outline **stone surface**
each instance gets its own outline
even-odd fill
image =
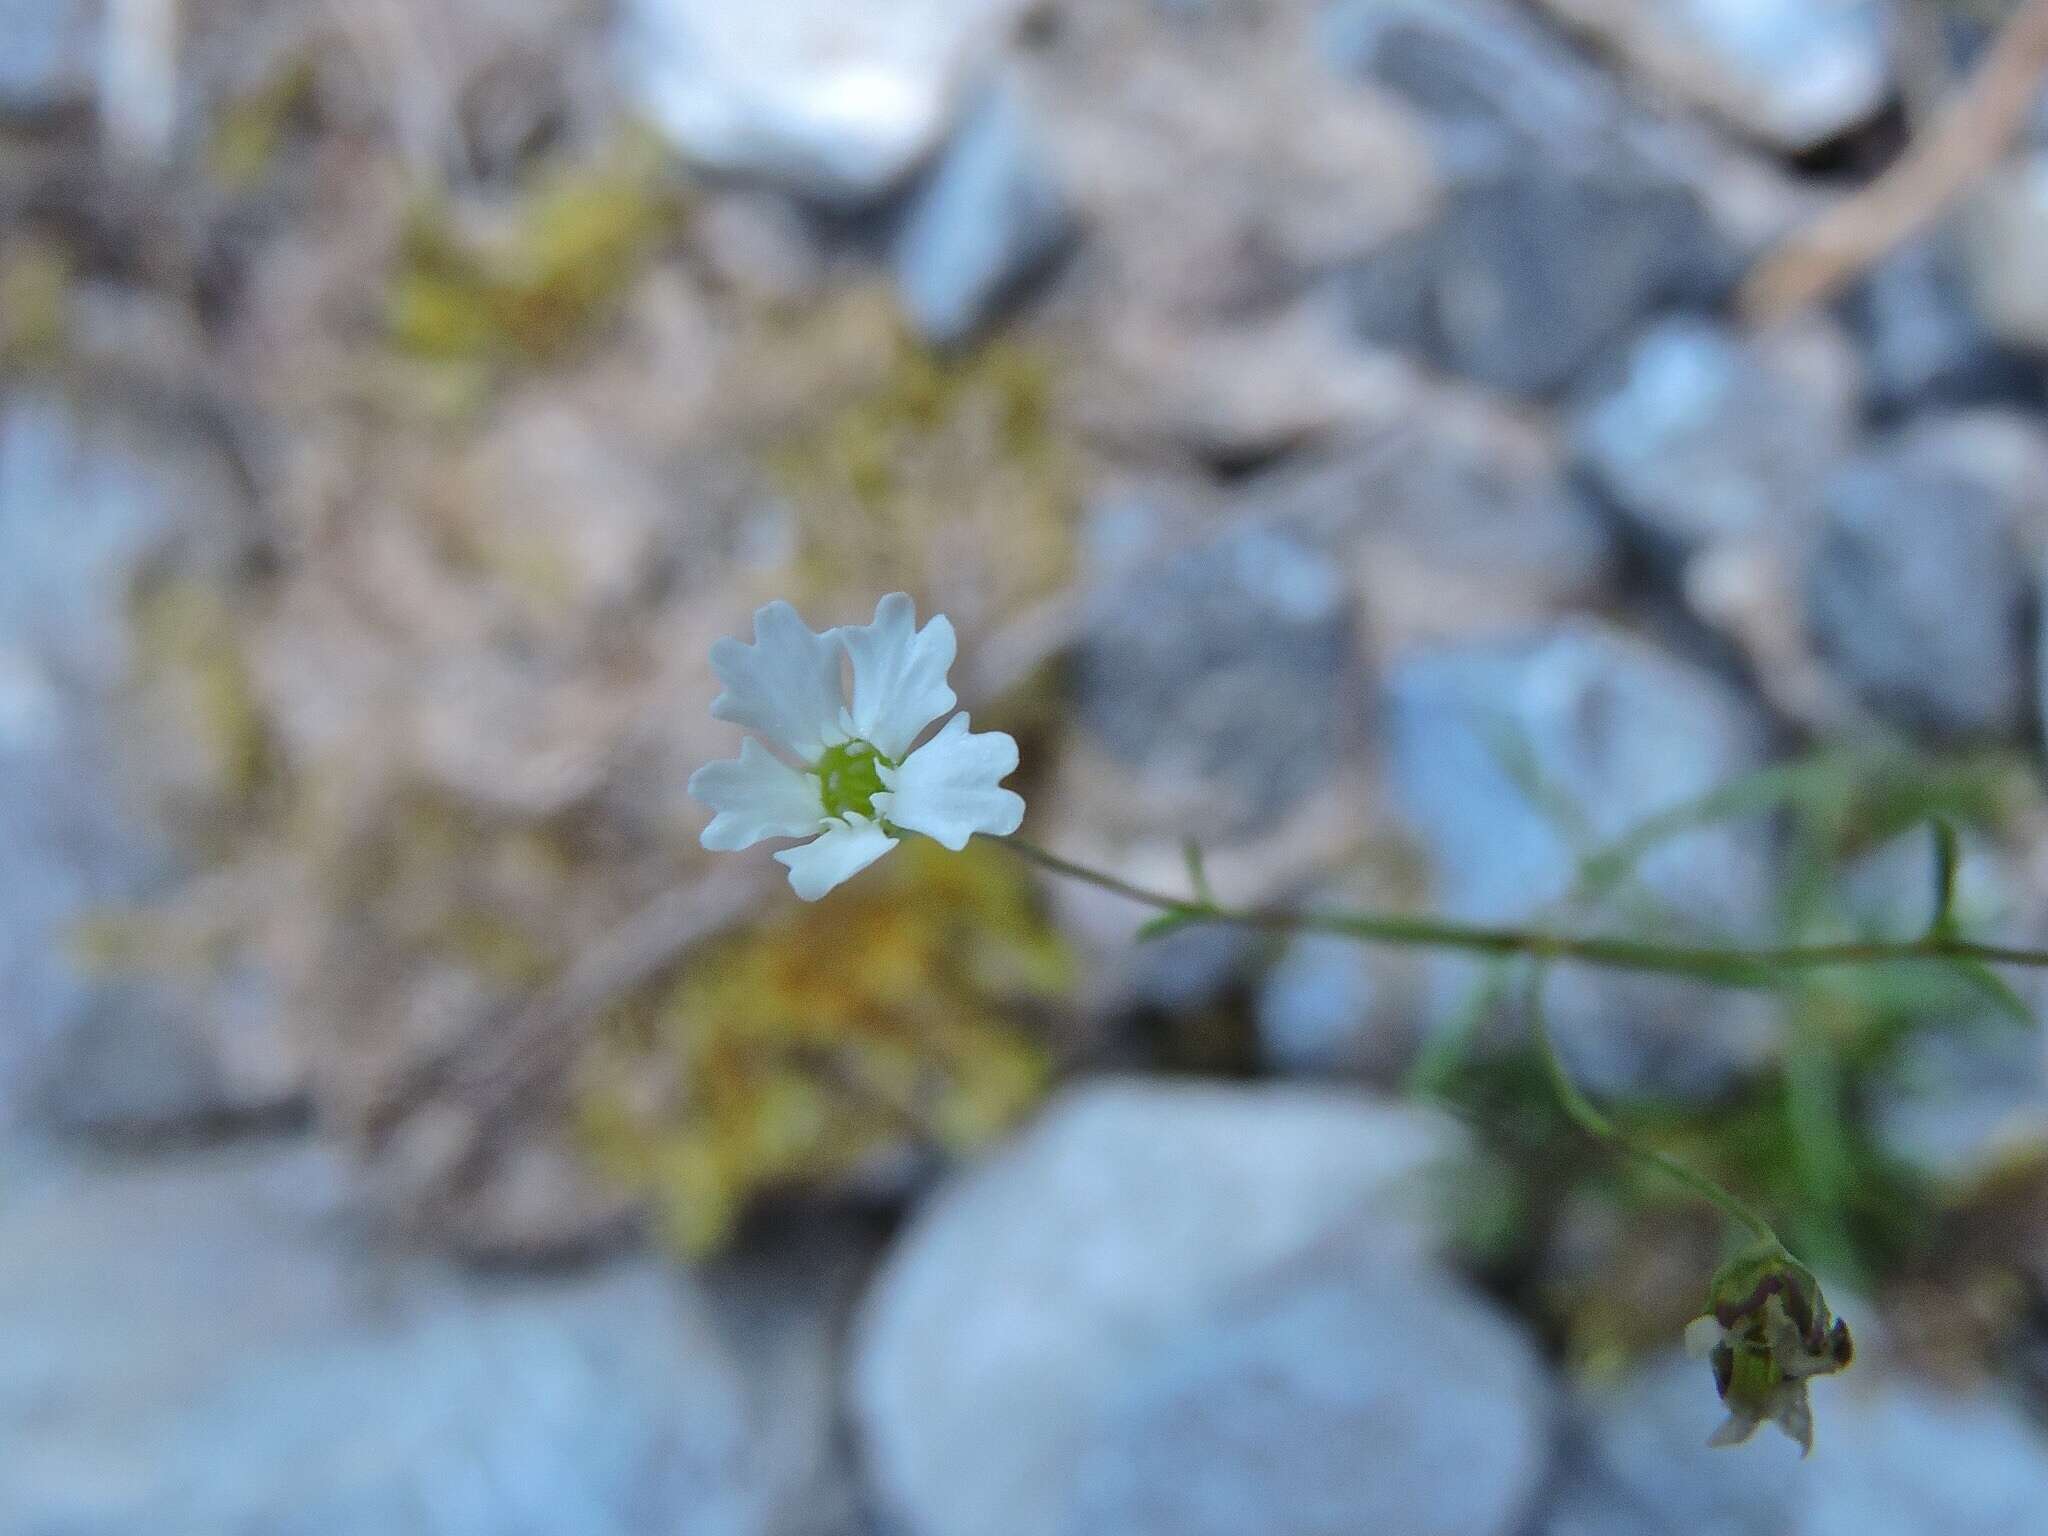
[[[30,1166],[11,1156],[0,1200],[0,1436],[0,1505],[10,1530],[149,1531],[175,1536],[264,1531],[625,1535],[666,1530],[811,1536],[855,1528],[832,1447],[831,1313],[851,1277],[847,1246],[819,1233],[794,1261],[754,1261],[694,1282],[644,1259],[579,1274],[466,1276],[369,1245],[333,1192],[334,1171],[305,1147],[257,1145],[106,1164]]]
[[[1127,326],[1116,335],[1115,372],[1080,405],[1098,432],[1135,442],[1166,441],[1205,465],[1238,475],[1329,444],[1400,409],[1414,391],[1407,366],[1354,335],[1345,297],[1322,285],[1286,307],[1194,326],[1170,321]]]
[[[1457,1139],[1435,1115],[1321,1090],[1104,1082],[1068,1091],[1017,1143],[959,1179],[920,1212],[883,1267],[858,1317],[849,1393],[872,1482],[886,1510],[913,1536],[1025,1536],[1063,1529],[1076,1514],[1080,1471],[1099,1445],[1102,1418],[1147,1372],[1199,1356],[1195,1340],[1218,1337],[1214,1313],[1269,1294],[1260,1277],[1345,1234],[1379,1263],[1425,1245],[1415,1179],[1448,1157]],[[1525,1358],[1509,1346],[1509,1370]]]
[[[1413,643],[1520,628],[1605,599],[1621,555],[1610,523],[1568,478],[1554,431],[1535,413],[1518,412],[1468,385],[1414,384],[1376,426],[1295,455],[1247,482],[1244,499],[1264,515],[1344,557],[1363,595],[1362,612],[1374,656],[1386,659]]]
[[[1334,683],[1358,672],[1353,595],[1343,567],[1307,539],[1252,521],[1180,540],[1170,521],[1178,510],[1141,486],[1100,499],[1088,530],[1102,578],[1072,658],[1075,718],[1101,750],[1144,780],[1163,817],[1178,800],[1200,809],[1204,839],[1228,840],[1273,821],[1329,780],[1363,723],[1357,693]]]
[[[992,90],[967,116],[909,207],[893,253],[893,271],[906,313],[920,334],[937,345],[962,342],[993,318],[1002,301],[1057,251],[1071,229],[1071,210],[1023,96],[1013,88]]]
[[[1818,513],[1823,482],[1852,437],[1856,400],[1843,369],[1802,368],[1789,347],[1748,342],[1727,328],[1700,319],[1668,321],[1635,342],[1611,386],[1595,391],[1577,415],[1573,433],[1577,465],[1643,540],[1664,553],[1685,556],[1722,541],[1785,537],[1797,547]]]
[[[2033,1027],[2022,1027],[1973,989],[1928,977],[1912,1011],[1918,1027],[1902,1038],[1866,1089],[1870,1130],[1888,1155],[1934,1184],[1965,1191],[2013,1164],[2048,1152],[2048,1036],[2042,1025],[2043,980],[2037,972],[2015,971],[2006,979],[2037,1016]],[[1852,934],[1889,937],[1926,931],[1934,916],[1935,837],[1930,826],[1912,828],[1858,858],[1844,870],[1838,901]],[[1967,829],[1961,836],[1953,914],[1961,931],[1987,942],[2032,946],[2041,938],[2039,902],[2025,869],[2008,850]]]
[[[1314,45],[1310,4],[1245,5],[1228,0],[1195,16],[1168,18],[1148,4],[1067,7],[1031,40],[1031,74],[1045,108],[1042,120],[1086,231],[1075,274],[1086,280],[1091,320],[1107,335],[1160,331],[1156,346],[1221,320],[1242,321],[1287,304],[1307,278],[1364,253],[1423,213],[1433,184],[1431,156],[1412,114],[1382,93],[1362,90],[1330,69]]]
[[[1674,1357],[1652,1362],[1615,1385],[1587,1393],[1539,1536],[1903,1536],[1934,1529],[1960,1536],[2016,1536],[2035,1529],[2048,1487],[2048,1444],[2015,1406],[1989,1390],[1951,1393],[1861,1361],[1849,1376],[1815,1386],[1816,1443],[1812,1458],[1802,1464],[1796,1447],[1767,1428],[1739,1451],[1711,1450],[1703,1442],[1722,1416],[1704,1365]]]
[[[1427,127],[1444,187],[1431,219],[1383,242],[1350,267],[1345,276],[1360,333],[1497,388],[1518,392],[1554,392],[1659,306],[1718,293],[1737,269],[1696,188],[1663,142],[1646,130],[1607,79],[1521,10],[1486,0],[1341,0],[1322,15],[1323,51],[1337,69],[1395,94],[1415,109]]]
[[[1881,443],[1840,468],[1827,487],[1825,521],[1805,571],[1807,611],[1817,647],[1869,706],[1902,725],[1943,738],[2009,736],[2019,729],[2026,715],[2028,670],[2026,625],[2031,592],[2022,527],[2029,487],[2011,482],[1985,452],[1983,432],[1966,422],[1925,426]]]
[[[1409,1265],[1359,1269],[1324,1264],[1281,1281],[1270,1295],[1224,1314],[1202,1337],[1133,1376],[1109,1408],[1081,1459],[1069,1514],[1058,1529],[1068,1536],[1234,1536],[1252,1530],[1290,1536],[1381,1530],[1412,1536],[1478,1536],[1518,1532],[1548,1462],[1550,1386],[1525,1334],[1446,1276]]]
[[[2048,1442],[2020,1408],[1989,1387],[1958,1393],[1902,1378],[1879,1376],[1874,1379],[1846,1378],[1820,1411],[1812,1470],[1823,1474],[1806,1485],[1805,1507],[1794,1529],[1798,1536],[1907,1536],[1937,1529],[1947,1536],[2024,1536],[2038,1528],[2042,1509],[2048,1508]]]
[[[0,51],[0,114],[39,114],[87,103],[93,97],[100,35],[99,7],[84,0],[0,0],[0,35],[7,43]]]
[[[1871,399],[1878,411],[1897,414],[1928,405],[1967,405],[2008,398],[2041,399],[2044,380],[2041,366],[2001,345],[1972,306],[1963,282],[1960,243],[1953,228],[1945,227],[1935,235],[1911,242],[1878,263],[1852,293],[1851,310],[1867,358]]]
[[[1963,265],[1971,300],[1986,327],[2001,341],[2037,353],[2048,350],[2048,282],[2044,282],[2044,252],[2048,252],[2048,153],[2038,153],[1991,172],[1978,186],[1963,214]]]
[[[199,846],[235,808],[250,746],[228,635],[236,571],[249,552],[244,491],[229,461],[196,424],[85,391],[18,393],[0,400],[0,989],[11,1001],[0,1031],[0,1099],[78,1129],[141,1129],[276,1105],[295,1091],[298,1066],[278,1028],[262,978],[231,959],[217,964],[182,951],[175,923],[155,938],[92,940],[164,895],[203,866]]]
[[[1657,308],[1697,291],[1716,242],[1700,203],[1688,189],[1654,174],[1625,166],[1575,166],[1541,156],[1467,178],[1451,189],[1439,218],[1420,230],[1395,238],[1355,265],[1350,274],[1361,335],[1384,344],[1407,347],[1456,373],[1505,391],[1542,394],[1559,390]]]
[[[1261,1060],[1268,1069],[1286,1075],[1372,1075],[1390,1072],[1409,1042],[1407,971],[1380,953],[1341,936],[1312,934],[1295,937],[1259,981],[1254,1001]]]
[[[1824,1382],[1814,1386],[1817,1450],[1813,1467],[1803,1466],[1797,1447],[1768,1427],[1740,1450],[1710,1449],[1705,1441],[1725,1416],[1705,1364],[1675,1353],[1646,1363],[1620,1380],[1582,1391],[1572,1419],[1550,1509],[1535,1528],[1535,1536],[1768,1536],[1786,1536],[1788,1512],[1837,1437],[1838,1383]]]
[[[1917,1032],[1901,1049],[1898,1060],[1875,1088],[1870,1109],[1872,1130],[1888,1154],[1923,1177],[1954,1187],[1968,1188],[1985,1177],[2048,1152],[2048,1038],[2039,1026],[2021,1030],[2009,1020],[1964,1017],[1949,1029]]]
[[[1394,807],[1417,837],[1434,875],[1433,909],[1478,921],[1513,921],[1551,910],[1572,892],[1579,859],[1652,817],[1764,764],[1766,725],[1751,705],[1719,680],[1618,631],[1581,621],[1523,638],[1416,651],[1390,668],[1382,690],[1382,715]],[[1757,998],[1670,981],[1561,968],[1548,984],[1548,1017],[1565,1059],[1589,1089],[1602,1094],[1711,1095],[1765,1055],[1774,1031],[1768,1008]],[[1571,917],[1574,926],[1741,935],[1768,910],[1773,865],[1768,829],[1753,822],[1697,828],[1660,844],[1636,867],[1636,881],[1597,908]],[[1435,1018],[1446,1021],[1464,1010],[1478,978],[1472,963],[1447,958],[1433,964]]]
[[[899,183],[945,139],[967,86],[1002,48],[1030,0],[887,0],[852,8],[826,0],[787,0],[768,6],[737,0],[634,0],[624,14],[618,55],[629,87],[655,122],[693,159],[714,171],[771,182],[835,203],[870,204]]]
[[[1616,52],[1639,73],[1779,149],[1798,153],[1817,148],[1873,118],[1890,97],[1889,12],[1881,0],[1542,0],[1549,12]]]
[[[1535,147],[1567,155],[1597,143],[1605,153],[1621,109],[1617,94],[1601,74],[1521,8],[1491,0],[1335,0],[1320,11],[1318,42],[1331,67],[1400,95],[1422,113],[1441,159],[1455,174],[1497,165],[1520,150]]]

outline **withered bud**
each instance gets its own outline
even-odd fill
[[[1775,1243],[1758,1243],[1736,1255],[1716,1273],[1710,1285],[1707,1311],[1686,1329],[1687,1345],[1711,1361],[1717,1389],[1729,1415],[1708,1441],[1717,1447],[1745,1443],[1762,1422],[1771,1421],[1809,1453],[1812,1445],[1812,1423],[1807,1384],[1811,1377],[1836,1373],[1850,1365],[1854,1348],[1845,1322],[1832,1316],[1814,1275]]]

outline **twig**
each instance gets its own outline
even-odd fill
[[[1742,312],[1757,323],[1778,323],[1831,296],[1932,221],[1960,194],[1995,165],[2022,130],[2048,68],[2048,0],[2025,0],[1932,128],[1879,177],[1782,241],[1753,268],[1737,299]]]
[[[519,1107],[558,1084],[610,1007],[669,968],[689,949],[727,929],[757,909],[767,886],[768,872],[742,863],[725,864],[699,881],[662,892],[577,958],[553,984],[509,1017],[495,1014],[419,1066],[380,1103],[364,1131],[372,1153],[423,1103],[444,1097],[461,1105],[474,1134],[448,1158],[451,1176],[471,1167]]]
[[[452,1083],[484,1121],[542,1084],[553,1083],[580,1050],[592,1027],[613,1005],[669,968],[687,950],[737,923],[759,907],[767,882],[767,870],[738,864],[721,867],[698,882],[663,892],[573,962],[558,980],[487,1037],[456,1055]]]

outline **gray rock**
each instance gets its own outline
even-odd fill
[[[1537,156],[1463,179],[1448,191],[1445,209],[1433,224],[1396,239],[1352,266],[1346,280],[1357,297],[1353,317],[1368,340],[1413,347],[1441,366],[1496,388],[1521,393],[1554,393],[1658,308],[1717,284],[1719,242],[1695,193],[1675,181],[1627,164],[1579,165]]]
[[[94,94],[100,34],[100,7],[87,0],[0,0],[0,35],[7,43],[0,51],[0,114],[37,115],[90,103]]]
[[[1872,1089],[1871,1128],[1888,1154],[1926,1179],[1966,1189],[1990,1174],[2048,1153],[2048,1038],[2039,1026],[2022,1029],[2009,1020],[1983,1018],[1964,1015],[1948,1028],[1921,1029],[1902,1045],[1898,1059]]]
[[[1667,553],[1687,555],[1724,540],[1801,534],[1815,521],[1825,479],[1850,441],[1856,400],[1839,381],[1815,382],[1778,355],[1716,324],[1687,318],[1660,325],[1635,342],[1613,386],[1595,395],[1577,414],[1573,432],[1577,463],[1586,477],[1648,543]]]
[[[760,189],[728,188],[707,194],[693,212],[692,231],[696,246],[720,282],[764,303],[795,304],[816,300],[826,281],[829,253],[817,219],[797,200],[784,194]]]
[[[1488,1536],[1518,1532],[1549,1458],[1549,1383],[1525,1334],[1446,1275],[1411,1265],[1361,1269],[1321,1263],[1243,1309],[1232,1309],[1199,1339],[1134,1375],[1091,1438],[1078,1472],[1064,1536],[1234,1536],[1254,1530],[1280,1536],[1329,1536],[1358,1531],[1396,1531],[1406,1536]]]
[[[12,1531],[155,1531],[167,1536],[382,1532],[611,1535],[684,1529],[712,1536],[812,1536],[854,1529],[831,1443],[831,1309],[851,1278],[841,1243],[821,1237],[803,1260],[734,1270],[700,1284],[646,1260],[542,1277],[464,1275],[367,1247],[332,1195],[333,1171],[304,1148],[248,1147],[42,1171],[24,1188],[13,1176],[0,1206],[0,1437],[0,1506]]]
[[[206,733],[237,729],[194,708],[181,667],[226,665],[222,658],[163,655],[192,637],[177,621],[144,646],[150,615],[192,611],[199,628],[230,610],[237,570],[250,550],[244,491],[227,458],[191,423],[88,394],[33,392],[0,400],[0,990],[11,1002],[0,1036],[0,1104],[29,1102],[59,1123],[83,1129],[134,1129],[274,1106],[294,1093],[297,1069],[260,976],[238,965],[97,961],[80,949],[80,932],[95,921],[146,906],[199,868],[198,843],[236,801],[237,746]]]
[[[1581,621],[1533,638],[1421,650],[1391,666],[1383,687],[1383,722],[1395,808],[1419,839],[1433,872],[1435,908],[1474,921],[1521,921],[1544,911],[1582,931],[1652,926],[1667,934],[1691,929],[1723,938],[1751,934],[1770,905],[1773,860],[1768,828],[1751,822],[1700,827],[1661,843],[1637,865],[1635,883],[1593,909],[1557,910],[1573,889],[1581,855],[1765,762],[1766,724],[1749,704],[1717,679],[1616,631]],[[1605,1094],[1711,1095],[1764,1057],[1775,1033],[1769,1006],[1758,998],[1676,982],[1561,967],[1547,991],[1549,1021],[1567,1062],[1590,1090]],[[1478,979],[1471,963],[1446,958],[1432,964],[1437,1020],[1462,1017]]]
[[[1717,293],[1737,271],[1699,196],[1663,143],[1644,130],[1609,82],[1524,12],[1492,0],[1341,0],[1322,13],[1321,44],[1335,68],[1403,97],[1427,124],[1446,186],[1441,208],[1432,223],[1392,238],[1349,267],[1346,277],[1360,334],[1383,345],[1403,347],[1470,378],[1513,392],[1556,391],[1658,306]]]
[[[1851,308],[1868,363],[1870,395],[1877,410],[1897,414],[1925,406],[1975,404],[2005,398],[2040,398],[2043,384],[2042,368],[2002,346],[1970,303],[1963,284],[1954,230],[1944,230],[1940,235],[1913,241],[1879,262],[1853,292]]]
[[[1262,1276],[1347,1232],[1381,1259],[1418,1252],[1427,1238],[1413,1206],[1415,1178],[1442,1163],[1458,1140],[1444,1120],[1417,1110],[1319,1090],[1101,1082],[1067,1092],[1022,1139],[952,1185],[919,1214],[883,1267],[857,1319],[849,1393],[873,1483],[887,1509],[912,1536],[1033,1536],[1063,1528],[1102,1419],[1150,1363],[1167,1361],[1213,1328],[1208,1319],[1229,1299],[1257,1300]]]
[[[904,180],[947,137],[964,88],[1000,51],[1031,0],[884,0],[852,8],[829,0],[783,0],[768,6],[741,0],[633,0],[624,13],[618,54],[630,91],[684,153],[711,170],[779,185],[836,204],[871,205]]]
[[[1334,0],[1320,12],[1318,40],[1326,60],[1341,73],[1395,93],[1416,108],[1429,127],[1441,159],[1456,172],[1498,166],[1517,151],[1534,147],[1568,156],[1592,147],[1609,154],[1621,105],[1607,80],[1522,9],[1492,0]]]
[[[1296,937],[1260,980],[1255,997],[1255,1016],[1262,1059],[1269,1070],[1292,1075],[1359,1074],[1390,1067],[1400,1056],[1406,1033],[1400,1026],[1400,1004],[1407,1001],[1397,973],[1373,949],[1337,935],[1313,934]]]
[[[2004,343],[2038,353],[2048,350],[2048,238],[2048,153],[2039,153],[1992,172],[1979,184],[1963,214],[1963,264],[1973,307],[1991,333]]]
[[[1709,1448],[1705,1442],[1725,1416],[1706,1364],[1675,1354],[1649,1362],[1622,1379],[1580,1394],[1550,1509],[1531,1536],[1785,1536],[1789,1511],[1815,1470],[1803,1467],[1797,1446],[1768,1426],[1739,1451]],[[1837,1382],[1823,1381],[1814,1387],[1818,1456],[1829,1452],[1836,1435]]]
[[[1415,388],[1396,416],[1377,430],[1298,454],[1247,482],[1243,498],[1274,522],[1340,554],[1357,576],[1375,655],[1388,657],[1413,642],[1522,627],[1603,601],[1621,557],[1614,528],[1568,477],[1555,435],[1543,421],[1468,386],[1433,384]]]
[[[1923,822],[1850,860],[1842,870],[1835,898],[1847,925],[1845,935],[1897,938],[1924,933],[1936,916],[1937,843],[1933,828]],[[2027,883],[2005,849],[1972,828],[1959,830],[1953,917],[1965,932],[1988,941],[2027,945],[2032,942],[2021,894]],[[2028,985],[2026,976],[2014,976],[2016,984]]]
[[[1072,216],[1066,196],[1037,136],[1026,103],[1015,89],[997,88],[967,117],[909,208],[892,256],[895,280],[910,321],[927,340],[940,345],[961,342],[992,318],[1001,302],[1054,255],[1071,230]]]
[[[1108,573],[1074,653],[1072,676],[1077,719],[1106,754],[1154,783],[1162,796],[1198,794],[1208,809],[1203,835],[1222,841],[1244,834],[1292,808],[1329,777],[1362,723],[1356,693],[1332,684],[1357,669],[1352,592],[1341,566],[1313,544],[1280,529],[1246,522],[1151,558],[1138,552],[1158,548],[1158,514],[1142,493],[1099,503],[1089,532]]]
[[[1779,149],[1798,153],[1819,147],[1874,117],[1890,96],[1889,9],[1881,0],[1632,0],[1542,0],[1558,19],[1585,31],[1662,86]]]
[[[1821,1475],[1802,1480],[1805,1504],[1793,1529],[1796,1536],[1912,1536],[1933,1530],[1948,1536],[2024,1536],[2039,1529],[2042,1509],[2048,1508],[2048,1440],[2017,1406],[1991,1388],[1961,1394],[1898,1376],[1847,1377],[1818,1410],[1817,1444],[1810,1470]]]
[[[2010,736],[2019,730],[2027,708],[2027,621],[2030,593],[2013,492],[1979,463],[1972,432],[1935,427],[1890,440],[1841,467],[1832,477],[1825,495],[1825,520],[1805,572],[1808,619],[1817,648],[1868,705],[1901,724],[1943,738]]]
[[[1973,987],[1936,973],[1916,978],[1910,999],[1901,999],[1915,1023],[1867,1085],[1869,1127],[1889,1156],[1933,1183],[1966,1189],[2003,1166],[2048,1150],[2048,1037],[2039,1023],[2045,984],[2032,972],[2013,972],[2007,980],[2037,1015],[2034,1027],[2020,1026]],[[1844,871],[1837,900],[1845,920],[1844,936],[1896,937],[1925,933],[1935,914],[1935,839],[1931,828],[1922,824],[1854,860]],[[1990,942],[2032,946],[2040,937],[2040,915],[2028,911],[2028,881],[2004,849],[1967,830],[1961,836],[1953,914],[1962,933]]]
[[[1960,1536],[2016,1536],[2036,1529],[2048,1488],[2048,1444],[2015,1406],[1993,1392],[1949,1393],[1868,1363],[1815,1387],[1816,1444],[1810,1460],[1768,1426],[1739,1451],[1711,1450],[1703,1443],[1722,1415],[1704,1365],[1675,1357],[1653,1362],[1612,1387],[1588,1393],[1546,1517],[1536,1528],[1537,1536],[1901,1536],[1935,1530]]]

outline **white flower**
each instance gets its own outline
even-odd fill
[[[774,836],[811,839],[773,855],[789,869],[792,888],[804,900],[817,899],[886,853],[904,831],[923,833],[958,852],[975,832],[1008,836],[1022,823],[1022,797],[998,785],[1019,763],[1016,742],[1004,732],[971,733],[967,713],[954,714],[920,747],[916,740],[957,701],[945,678],[956,651],[955,631],[943,615],[917,629],[912,599],[898,592],[880,600],[872,623],[813,633],[787,602],[773,602],[756,611],[754,644],[721,638],[709,653],[724,690],[711,706],[714,716],[749,727],[798,760],[795,767],[750,736],[736,759],[706,765],[692,776],[687,791],[716,812],[700,839],[707,850],[734,851]],[[841,653],[851,662],[852,700],[843,701]]]

